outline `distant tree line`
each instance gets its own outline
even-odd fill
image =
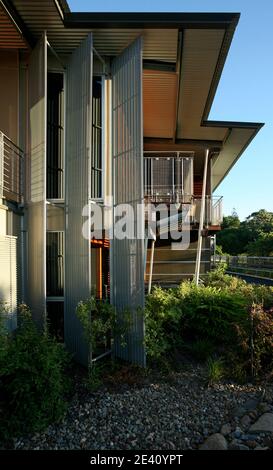
[[[217,243],[218,251],[232,255],[238,255],[243,254],[251,256],[273,256],[273,212],[269,212],[261,208],[258,212],[254,212],[243,221],[240,220],[235,210],[233,210],[232,214],[223,218],[222,229],[217,236]]]

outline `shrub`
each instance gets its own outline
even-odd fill
[[[115,308],[106,301],[97,299],[92,295],[88,300],[79,302],[77,309],[77,315],[82,325],[85,339],[89,347],[90,353],[92,350],[92,356],[97,356],[102,353],[106,352],[106,350],[112,348],[112,342],[114,337],[119,337],[121,345],[126,345],[126,337],[131,321],[131,314],[126,309],[118,320]],[[91,361],[91,358],[89,358],[87,378],[85,382],[88,390],[93,391],[99,387],[102,383],[103,365]]]
[[[179,299],[177,298],[175,289],[171,289],[165,290],[159,287],[155,287],[150,295],[146,298],[145,315],[145,344],[147,356],[152,359],[158,359],[168,352],[175,349],[180,344],[182,339],[181,324],[181,320],[182,314],[179,303]]]
[[[148,359],[158,359],[171,355],[178,348],[184,348],[199,360],[204,360],[213,354],[220,354],[226,362],[230,375],[241,382],[251,375],[256,377],[271,370],[273,366],[273,287],[248,284],[242,280],[217,271],[210,274],[204,285],[197,286],[191,282],[183,282],[178,288],[165,290],[161,288],[155,288],[147,299],[145,311],[145,324],[146,348]]]
[[[264,308],[267,309],[273,307],[273,287],[265,285],[257,285],[248,283],[244,280],[237,277],[232,276],[225,274],[219,270],[215,270],[210,272],[205,280],[205,285],[218,288],[227,290],[230,293],[235,293],[244,297],[249,307],[254,303],[259,304],[263,304]]]
[[[93,352],[97,352],[100,348],[104,348],[112,334],[116,326],[116,315],[114,307],[107,302],[98,300],[92,295],[89,299],[80,302],[77,307],[77,315],[82,325],[85,338],[87,342],[90,346]]]
[[[208,359],[215,351],[216,350],[215,345],[216,344],[213,344],[211,340],[205,339],[196,339],[198,340],[194,340],[188,347],[188,350],[194,358],[200,361],[204,361]]]
[[[239,324],[243,323],[247,320],[246,299],[237,294],[228,292],[228,290],[207,286],[198,286],[188,282],[180,285],[177,292],[181,302],[180,307],[183,312],[184,331],[193,338],[200,339],[208,339],[218,344],[228,344],[234,339],[235,333],[235,324]]]
[[[273,309],[266,311],[264,310],[262,305],[253,304],[249,311],[249,320],[247,328],[242,329],[238,326],[237,331],[238,339],[237,343],[236,356],[237,363],[242,365],[247,374],[258,377],[262,373],[271,372],[273,367]]]
[[[207,369],[206,373],[209,384],[211,384],[220,382],[223,378],[225,374],[225,370],[224,363],[223,359],[219,358],[209,358],[206,365]]]
[[[69,362],[69,358],[62,345],[58,343],[45,332],[40,334],[31,318],[31,314],[27,307],[23,305],[19,317],[19,327],[12,336],[2,331],[0,339],[2,346],[0,360],[0,412],[1,416],[0,433],[0,438],[5,439],[18,434],[42,429],[51,423],[60,419],[64,414],[66,407],[65,395],[68,390],[68,380],[65,374],[65,370]]]

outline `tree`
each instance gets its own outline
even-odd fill
[[[253,236],[254,240],[258,238],[262,235],[264,234],[268,234],[273,232],[273,213],[267,211],[263,209],[262,209],[257,212],[254,212],[249,216],[246,219],[242,224],[250,231],[251,231]]]
[[[222,231],[217,236],[217,244],[221,246],[224,252],[232,255],[247,254],[254,256],[273,256],[273,213],[263,209],[252,213],[241,223],[235,209],[230,216],[224,217],[222,227]]]
[[[261,237],[256,240],[257,241],[251,242],[247,245],[247,251],[249,255],[256,256],[263,256],[267,257],[269,256],[273,256],[273,233],[266,233],[259,236]]]
[[[222,225],[222,229],[231,228],[238,228],[240,225],[240,220],[238,215],[235,209],[234,208],[232,214],[228,216],[224,216],[223,219]]]

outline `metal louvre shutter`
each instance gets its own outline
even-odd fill
[[[86,223],[86,217],[82,216],[83,207],[90,203],[91,187],[91,143],[92,103],[92,64],[93,60],[92,47],[92,36],[91,33],[72,55],[67,67],[66,86],[66,179],[66,211],[65,252],[65,293],[64,330],[65,342],[68,348],[82,364],[86,364],[88,360],[88,349],[83,340],[82,329],[76,314],[76,308],[79,301],[87,299],[91,292],[91,246],[90,241],[83,238],[82,231],[83,223]]]
[[[29,92],[29,153],[27,173],[27,177],[28,185],[26,199],[28,231],[28,255],[27,302],[31,309],[33,317],[39,326],[43,326],[46,309],[46,278],[45,274],[46,258],[46,148],[46,137],[47,65],[47,41],[45,33],[32,52],[29,67]]]
[[[113,192],[114,216],[118,204],[125,203],[131,204],[136,214],[137,204],[143,203],[143,133],[142,110],[142,38],[139,37],[118,57],[113,61],[112,68],[112,103],[113,109],[112,113],[113,127],[112,131],[113,137]],[[136,309],[144,307],[144,216],[143,207],[137,222],[142,225],[137,229],[142,232],[142,239],[128,240],[130,239],[119,240],[115,237],[111,242],[111,280],[110,284],[111,296],[111,302],[116,306],[121,322],[124,309],[129,308],[132,314],[130,331],[127,336],[125,348],[116,338],[115,345],[115,354],[119,357],[144,366],[145,362],[144,335],[144,324],[143,315]],[[136,234],[136,218],[135,216],[134,227]]]
[[[4,302],[8,312],[6,319],[6,326],[10,332],[17,327],[17,281],[16,246],[17,242],[16,237],[8,236],[0,236],[0,300]]]

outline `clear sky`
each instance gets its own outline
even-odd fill
[[[273,0],[170,0],[166,1],[160,0],[145,1],[105,0],[98,2],[91,0],[67,0],[72,11],[142,11],[217,12],[240,12],[241,16],[230,50],[211,111],[209,119],[241,121],[264,122],[264,126],[217,190],[217,194],[224,196],[224,212],[227,216],[234,207],[242,220],[251,213],[262,208],[273,212]]]

